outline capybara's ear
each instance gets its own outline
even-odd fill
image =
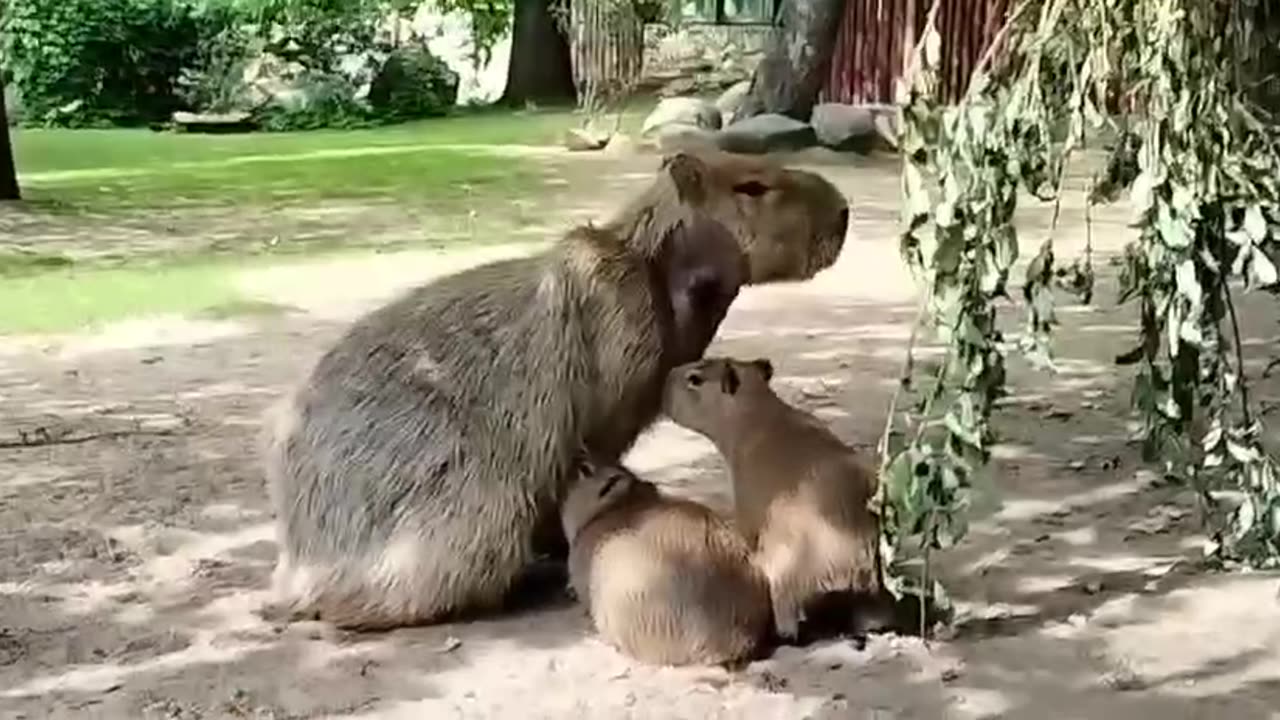
[[[726,363],[721,378],[721,389],[723,393],[730,395],[735,394],[740,384],[740,379],[732,363]]]
[[[589,477],[595,473],[595,469],[594,464],[590,455],[584,447],[579,446],[574,453],[572,457],[572,472],[581,478]]]
[[[762,358],[750,361],[751,363],[761,374],[766,383],[770,381],[773,377],[774,369],[770,360]]]
[[[695,205],[701,204],[705,198],[705,178],[707,171],[705,164],[698,158],[689,152],[679,152],[665,157],[662,162],[662,169],[670,175],[676,190],[679,200],[683,203]]]

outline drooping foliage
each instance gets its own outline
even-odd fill
[[[1124,250],[1119,302],[1136,304],[1140,320],[1134,349],[1117,358],[1117,364],[1137,364],[1132,404],[1143,423],[1144,454],[1171,478],[1198,489],[1211,539],[1207,557],[1218,564],[1274,567],[1280,564],[1280,473],[1249,390],[1235,299],[1244,291],[1277,289],[1274,255],[1280,227],[1280,144],[1264,103],[1269,96],[1259,79],[1274,63],[1275,23],[1264,3],[1184,0],[1029,0],[1016,7],[958,104],[941,102],[937,72],[941,50],[933,12],[901,92],[904,211],[901,253],[924,287],[921,323],[934,330],[945,351],[937,366],[907,365],[906,384],[915,403],[896,403],[886,428],[879,507],[884,520],[884,555],[891,562],[913,537],[927,571],[901,574],[907,585],[927,580],[928,550],[948,547],[964,535],[972,482],[988,461],[994,441],[991,416],[1005,389],[1005,357],[1015,350],[1051,370],[1055,299],[1065,292],[1093,301],[1092,249],[1067,263],[1056,255],[1051,231],[1019,282],[1026,320],[1015,338],[1000,332],[996,307],[1009,297],[1020,246],[1012,218],[1022,195],[1054,203],[1063,189],[1064,167],[1081,151],[1106,142],[1107,162],[1095,179],[1089,204],[1109,202],[1128,193],[1136,236]]]

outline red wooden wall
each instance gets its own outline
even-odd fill
[[[896,81],[901,75],[905,57],[914,49],[934,0],[848,0],[823,95],[824,102],[857,103],[893,103]],[[1004,22],[1009,9],[1010,0],[942,0],[936,21],[941,40],[943,89],[948,99],[957,99],[964,90],[975,65]]]

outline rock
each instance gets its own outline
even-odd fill
[[[206,114],[177,111],[173,113],[171,117],[173,123],[182,131],[200,133],[233,133],[248,132],[257,128],[250,112],[204,113]]]
[[[175,123],[186,124],[208,123],[213,124],[230,124],[246,122],[250,119],[250,113],[246,112],[208,113],[198,113],[178,111],[173,113],[172,119]]]
[[[605,153],[611,155],[630,155],[636,153],[638,148],[636,142],[628,135],[624,133],[615,133],[608,141],[604,148]]]
[[[717,132],[693,125],[681,123],[671,123],[660,127],[657,133],[657,144],[660,151],[667,153],[683,150],[709,149],[718,147]]]
[[[718,137],[720,149],[730,152],[760,154],[778,151],[797,150],[812,146],[816,140],[813,128],[808,124],[783,115],[771,114],[762,114],[736,122],[720,132]]]
[[[570,128],[565,131],[563,138],[563,144],[569,151],[591,151],[603,149],[610,139],[608,135],[588,128]]]
[[[304,106],[308,100],[306,92],[301,88],[302,80],[305,70],[303,65],[295,61],[288,61],[269,53],[263,53],[252,59],[245,65],[242,76],[246,107],[256,108],[274,106],[289,110],[295,110]]]
[[[872,112],[864,107],[834,103],[824,103],[815,106],[812,112],[810,123],[819,142],[828,147],[841,150],[869,151],[877,136]]]
[[[648,135],[664,126],[672,124],[683,124],[707,130],[719,130],[723,124],[720,112],[714,104],[698,98],[680,97],[663,99],[642,124],[641,136]]]
[[[737,83],[728,88],[717,100],[715,104],[722,116],[723,124],[728,125],[732,123],[734,117],[740,108],[751,87],[751,80],[745,80]]]
[[[873,113],[873,123],[878,136],[887,148],[896,151],[898,147],[899,124],[896,108],[889,107],[889,111]]]

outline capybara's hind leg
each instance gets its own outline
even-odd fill
[[[890,632],[897,629],[896,604],[892,595],[886,589],[878,592],[858,594],[853,605],[853,616],[851,622],[851,632],[856,635],[863,635]]]
[[[558,508],[552,508],[541,513],[533,530],[531,541],[533,557],[553,561],[566,562],[569,554],[569,543],[565,535],[560,519]]]

